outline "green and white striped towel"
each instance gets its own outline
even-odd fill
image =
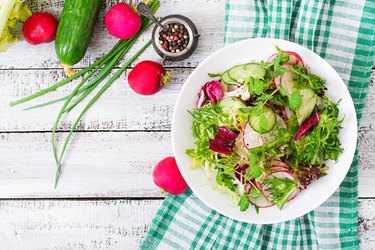
[[[239,222],[226,217],[206,207],[190,190],[177,197],[167,196],[153,221],[150,229],[140,249],[299,249],[358,249],[358,170],[358,153],[356,153],[350,171],[338,190],[320,207],[306,215],[294,220],[278,224],[264,225],[256,225]],[[347,85],[354,101],[359,121],[364,107],[371,68],[374,62],[375,46],[375,0],[348,1],[332,0],[323,1],[313,0],[268,0],[227,0],[226,11],[225,44],[231,43],[244,39],[255,37],[273,37],[292,41],[300,44],[316,52],[328,61],[336,70]]]

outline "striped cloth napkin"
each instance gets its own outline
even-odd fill
[[[278,224],[264,225],[258,225],[239,222],[226,217],[206,207],[190,190],[177,197],[167,196],[153,221],[148,234],[139,249],[281,249],[359,249],[358,236],[358,152],[356,152],[350,171],[338,190],[321,206],[308,214],[297,219]],[[348,87],[354,101],[358,119],[360,120],[364,106],[371,69],[374,61],[375,47],[375,0],[348,1],[344,0],[330,0],[325,1],[311,0],[226,0],[226,12],[225,43],[229,44],[240,40],[255,37],[268,37],[285,39],[298,43],[316,52],[330,63],[340,75]]]

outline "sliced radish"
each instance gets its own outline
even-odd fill
[[[276,88],[278,88],[278,87],[281,82],[282,75],[280,75],[278,76],[274,78],[273,77],[273,82]],[[288,68],[292,65],[288,64],[284,64],[283,63],[282,68]]]
[[[244,186],[244,189],[248,195],[249,194],[251,193],[252,185],[248,182],[246,182]]]
[[[296,53],[291,51],[287,51],[287,52],[289,56],[289,61],[286,63],[291,64],[297,64],[299,66],[303,67],[304,65],[302,58]]]
[[[251,204],[260,208],[266,208],[271,207],[275,205],[276,204],[272,202],[267,199],[262,195],[261,196],[255,199],[250,196],[249,200]],[[250,183],[246,183],[245,185],[245,189],[249,195],[251,193],[252,185]]]
[[[261,134],[258,133],[253,130],[250,125],[246,122],[242,131],[242,140],[245,148],[249,150],[249,149],[257,147],[262,146],[265,142]]]
[[[270,168],[272,172],[287,171],[288,171],[290,170],[286,167],[279,165],[272,165]]]
[[[271,167],[269,168],[273,171],[271,172],[288,171],[289,171],[289,166],[287,164],[280,160],[274,160],[272,163]]]
[[[280,77],[280,83],[285,90],[288,95],[290,95],[294,90],[294,81],[296,74],[294,72],[290,71],[288,71]],[[275,86],[278,88],[279,88],[279,85]]]
[[[271,207],[275,205],[275,203],[271,202],[262,195],[258,197],[259,198],[254,199],[250,197],[249,199],[250,203],[260,208],[267,208]]]
[[[290,51],[285,51],[289,56],[289,60],[284,64],[294,65],[292,64],[297,64],[299,66],[304,66],[303,60],[302,59],[297,53]],[[279,53],[275,53],[268,58],[267,62],[269,62],[269,63],[273,61]]]
[[[292,172],[288,170],[280,170],[282,171],[277,171],[273,172],[266,177],[265,179],[269,178],[272,176],[276,178],[282,179],[283,178],[288,178],[292,180],[295,180],[295,178]],[[261,186],[261,190],[263,194],[267,200],[271,200],[271,198],[269,194],[270,193],[266,191],[264,186],[260,185],[260,183],[258,184]],[[288,199],[288,201],[290,201],[296,197],[298,193],[298,189],[295,189]]]

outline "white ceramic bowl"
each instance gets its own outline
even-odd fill
[[[207,206],[228,217],[245,222],[263,224],[278,223],[299,217],[311,211],[319,206],[331,196],[337,189],[349,170],[355,151],[357,136],[357,121],[353,102],[346,86],[336,71],[322,58],[308,49],[297,44],[283,40],[264,38],[246,40],[229,45],[219,50],[204,60],[192,73],[184,84],[177,100],[172,119],[172,140],[175,157],[182,175],[192,190]],[[228,194],[224,194],[212,189],[212,185],[202,170],[191,170],[192,161],[185,153],[185,149],[194,148],[194,138],[191,131],[192,119],[187,111],[195,107],[198,91],[210,79],[206,73],[213,73],[222,72],[234,65],[245,63],[253,60],[258,61],[267,60],[269,56],[275,53],[275,44],[282,49],[295,52],[301,56],[305,64],[309,66],[312,72],[326,79],[328,91],[326,95],[335,102],[342,99],[339,108],[341,117],[345,115],[345,119],[342,124],[343,127],[339,135],[344,151],[337,162],[326,162],[330,167],[327,175],[312,183],[307,190],[302,191],[295,199],[287,203],[281,211],[275,206],[269,208],[261,209],[258,215],[251,206],[246,212],[241,212],[238,206],[234,206]]]

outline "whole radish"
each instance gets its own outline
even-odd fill
[[[184,192],[188,187],[179,170],[175,158],[173,157],[167,157],[159,162],[156,166],[153,171],[153,177],[154,183],[164,191],[168,192],[170,194],[174,195],[178,195]]]
[[[132,7],[125,3],[121,2],[113,6],[108,12],[105,17],[104,21],[107,28],[110,34],[118,38],[123,39],[127,39],[133,36],[140,30],[141,26],[141,20],[139,16]]]
[[[22,32],[25,39],[29,44],[35,45],[43,43],[47,43],[52,42],[55,38],[58,25],[57,19],[51,14],[44,12],[37,12],[30,16],[25,22],[22,29]]]
[[[143,95],[151,95],[159,92],[161,88],[165,85],[169,83],[170,77],[170,72],[166,71],[161,64],[153,61],[142,61],[135,66],[133,70],[129,73],[128,78],[128,82],[131,88],[137,93]]]

